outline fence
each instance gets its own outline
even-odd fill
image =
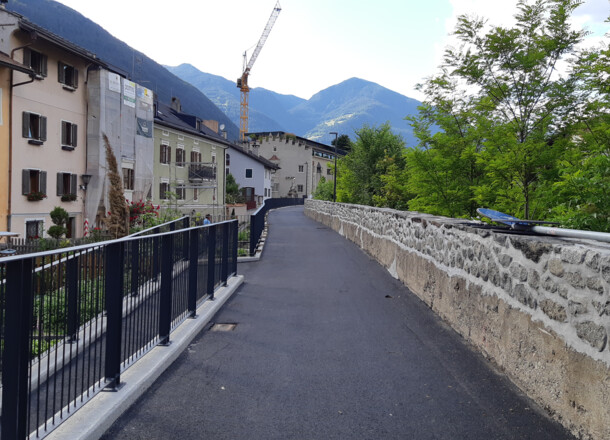
[[[122,372],[156,345],[169,343],[171,331],[187,318],[193,316],[198,305],[206,299],[213,299],[215,289],[226,283],[229,276],[236,273],[238,222],[234,220],[215,224],[52,251],[0,259],[0,355],[2,374],[1,438],[5,440],[42,438],[102,389],[120,390]]]
[[[304,198],[272,198],[270,199],[266,199],[264,203],[255,213],[251,215],[250,226],[250,256],[254,256],[256,251],[257,246],[265,226],[265,218],[268,211],[272,209],[289,206],[302,205],[304,204]]]

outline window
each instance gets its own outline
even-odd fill
[[[134,190],[134,170],[131,168],[122,168],[123,178],[123,186],[125,190]]]
[[[245,172],[245,177],[248,178],[252,178],[253,172],[252,174],[252,169],[246,169]]]
[[[303,186],[304,185],[301,184],[297,185],[297,192],[303,192]]]
[[[62,62],[58,62],[58,81],[63,84],[65,88],[72,90],[76,89],[78,86],[78,70],[72,66],[65,64]]]
[[[230,166],[230,154],[226,154],[226,166]]]
[[[169,198],[168,194],[166,193],[170,192],[169,182],[165,181],[161,181],[163,182],[160,182],[159,193],[159,198],[162,200],[168,200]]]
[[[40,79],[47,76],[47,56],[39,52],[33,50],[29,48],[24,48],[24,59],[23,64],[31,68],[35,73],[37,78]]]
[[[183,147],[177,147],[176,152],[176,165],[179,167],[184,167],[185,157],[185,151]]]
[[[176,189],[177,199],[180,200],[185,200],[186,196],[185,195],[186,191],[185,189],[184,182],[177,182]]]
[[[66,121],[61,121],[61,141],[62,149],[67,150],[73,150],[77,145],[77,127],[76,125]]]
[[[44,171],[28,169],[22,169],[22,194],[27,196],[33,193],[43,193],[46,197],[46,179],[47,173]]]
[[[201,161],[201,153],[198,151],[191,151],[191,162],[194,163],[200,163]]]
[[[216,153],[212,153],[211,160],[211,161],[214,165],[216,162]]]
[[[298,167],[298,171],[301,173],[304,172],[304,165],[299,165]]]
[[[56,186],[57,192],[56,191],[57,196],[68,196],[61,199],[65,201],[75,200],[77,191],[77,175],[69,173],[57,173],[57,182]],[[69,197],[73,195],[73,198]]]
[[[47,118],[35,113],[23,112],[22,117],[22,137],[30,139],[28,143],[35,145],[40,145],[46,140],[47,130]]]
[[[44,226],[44,222],[41,220],[26,220],[26,239],[35,239],[39,238],[43,236]]]
[[[199,190],[196,188],[194,188],[193,191],[193,201],[198,201],[198,196]]]
[[[327,168],[327,175],[332,175],[332,170],[329,168]]]
[[[171,148],[170,146],[166,144],[162,144],[160,147],[160,163],[163,164],[169,164],[171,161]]]

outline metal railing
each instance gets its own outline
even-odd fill
[[[184,320],[195,315],[196,307],[206,299],[213,299],[214,293],[237,270],[237,244],[238,222],[234,220],[138,237],[133,237],[52,251],[0,259],[0,354],[2,377],[1,439],[42,438],[102,389],[120,390],[122,372],[155,346],[168,343],[171,332]]]
[[[271,199],[266,199],[264,203],[255,213],[251,214],[250,227],[250,248],[249,250],[250,256],[254,256],[260,239],[265,226],[265,221],[266,215],[270,209],[272,209],[289,206],[304,205],[304,198],[269,198]]]

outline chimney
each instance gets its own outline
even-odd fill
[[[219,131],[219,122],[215,120],[204,120],[202,121],[204,125],[216,133],[220,132]]]
[[[171,108],[177,112],[181,113],[182,112],[181,108],[181,104],[180,99],[176,97],[172,97]]]

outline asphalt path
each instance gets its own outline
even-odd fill
[[[301,206],[271,211],[269,235],[261,261],[238,265],[238,273],[245,275],[245,283],[214,318],[215,325],[204,330],[162,376],[101,438],[108,440],[205,439],[513,439],[557,440],[573,438],[496,370],[398,281],[351,242],[305,216]],[[236,324],[231,331],[217,324]]]

